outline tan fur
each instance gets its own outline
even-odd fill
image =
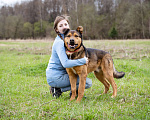
[[[84,93],[85,88],[86,78],[88,74],[89,73],[94,71],[94,73],[97,79],[105,86],[104,93],[107,93],[111,84],[113,91],[112,97],[115,97],[117,94],[117,86],[114,80],[114,75],[116,78],[120,78],[123,77],[125,73],[123,72],[117,72],[114,67],[112,58],[110,54],[104,51],[96,49],[86,48],[82,45],[81,47],[82,39],[80,36],[81,36],[83,31],[83,27],[79,26],[76,30],[71,30],[67,33],[65,35],[65,39],[64,39],[66,50],[66,54],[67,54],[69,59],[79,59],[85,57],[85,56],[88,57],[89,63],[81,66],[77,66],[72,68],[66,68],[67,72],[68,73],[71,85],[72,96],[71,96],[70,100],[74,100],[76,96],[76,89],[77,75],[78,75],[80,80],[79,82],[78,95],[77,102],[79,102],[82,100]],[[72,47],[71,49],[70,45],[70,41],[71,39],[74,40],[74,44],[76,44],[76,47],[74,48]],[[87,51],[87,56],[86,54]]]

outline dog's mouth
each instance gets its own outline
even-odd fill
[[[79,45],[77,44],[68,43],[67,41],[68,48],[73,49],[74,49]]]

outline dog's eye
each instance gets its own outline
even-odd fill
[[[75,37],[78,37],[78,35],[75,35]]]
[[[70,35],[66,36],[69,37],[70,37]]]

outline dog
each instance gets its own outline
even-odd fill
[[[88,74],[89,73],[94,71],[94,73],[97,79],[105,86],[104,93],[107,93],[111,84],[113,91],[112,98],[116,96],[117,94],[117,86],[114,80],[114,78],[121,78],[126,74],[123,72],[119,72],[115,69],[111,55],[109,53],[102,50],[90,48],[86,48],[83,44],[82,34],[83,32],[83,28],[84,27],[80,26],[75,30],[71,30],[69,29],[65,30],[64,35],[64,44],[68,58],[73,60],[74,59],[78,59],[86,57],[88,58],[88,64],[83,65],[81,66],[77,66],[70,68],[66,68],[66,70],[69,76],[71,87],[72,94],[70,100],[71,101],[75,99],[76,95],[76,90],[77,74],[79,77],[79,84],[78,93],[77,102],[79,102],[82,100],[84,93],[85,88],[86,78]]]

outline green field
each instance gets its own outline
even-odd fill
[[[115,79],[118,88],[117,97],[115,98],[111,98],[112,92],[112,87],[107,94],[101,95],[103,93],[104,87],[95,77],[92,72],[87,76],[94,82],[91,88],[85,90],[85,94],[87,98],[82,99],[81,103],[75,103],[75,101],[69,102],[69,92],[63,93],[61,97],[57,99],[53,98],[49,92],[49,87],[46,80],[45,71],[50,58],[52,45],[53,41],[28,41],[0,41],[0,119],[3,120],[5,119],[26,120],[52,119],[57,120],[57,119],[82,120],[118,120],[150,120],[150,40],[106,40],[84,41],[85,46],[88,47],[96,48],[107,51],[112,55],[116,69],[119,71],[124,71],[126,74],[124,78],[120,79]]]

